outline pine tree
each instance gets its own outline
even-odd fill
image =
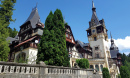
[[[66,49],[66,43],[65,30],[62,14],[61,12],[58,8],[54,13],[54,15],[51,11],[47,18],[45,23],[45,27],[42,37],[39,47],[38,54],[38,61],[42,61],[41,60],[45,62],[45,63],[49,65],[64,66],[70,66],[69,61],[68,53]]]
[[[108,68],[103,68],[102,74],[103,72],[103,78],[110,78],[110,74],[109,73]]]
[[[15,2],[16,4],[16,0],[0,0],[1,1],[0,8],[0,44],[1,42],[0,47],[0,54],[1,58],[0,56],[0,61],[7,61],[8,57],[8,54],[10,50],[8,46],[9,43],[6,41],[6,39],[9,35],[7,27],[8,27],[11,21],[15,21],[12,19],[13,12],[14,8],[13,10],[14,4]]]

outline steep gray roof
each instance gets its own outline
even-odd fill
[[[37,8],[34,8],[31,13],[27,20],[26,19],[25,23],[29,21],[30,21],[32,28],[36,28],[36,24],[40,22],[40,16],[39,16]]]
[[[117,58],[117,54],[120,52],[117,50],[110,50],[111,58]]]
[[[113,38],[112,40],[112,36],[110,32],[111,38],[111,43],[110,50],[111,58],[117,58],[117,54],[119,53],[118,47],[115,45],[114,40]]]
[[[84,50],[85,48],[83,47],[88,46],[89,46],[89,43],[84,43],[78,40],[76,40]]]
[[[10,37],[9,37],[5,39],[7,40],[5,41],[9,41],[10,40],[11,45],[13,41],[18,40],[18,39]]]

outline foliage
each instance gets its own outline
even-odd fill
[[[127,67],[125,66],[121,66],[120,68],[120,72],[121,78],[130,78],[130,72],[129,72]]]
[[[8,41],[7,43],[6,39],[9,35],[7,27],[8,27],[11,21],[15,21],[12,19],[13,12],[14,8],[13,10],[14,4],[16,1],[17,0],[0,0],[1,1],[0,4],[0,44],[1,42],[0,47],[0,54],[1,58],[0,56],[0,61],[7,61],[8,57],[8,54],[10,50],[8,46]]]
[[[122,75],[118,74],[117,78],[121,78],[121,76]]]
[[[76,59],[76,62],[80,68],[85,68],[85,69],[89,68],[89,63],[87,59],[83,58],[84,59]]]
[[[123,65],[125,65],[125,61],[127,60],[127,56],[123,53],[121,57],[122,59],[121,60]]]
[[[110,78],[110,74],[109,73],[108,68],[103,68],[102,74],[103,72],[103,78]]]
[[[8,28],[9,33],[9,37],[13,37],[13,38],[17,35],[18,31],[14,28],[12,30],[9,26]]]
[[[125,66],[126,66],[128,70],[130,72],[130,52],[127,56],[123,53],[121,57],[122,60],[121,61],[124,67]],[[130,76],[130,74],[129,72],[129,74]]]
[[[38,48],[38,53],[37,57],[38,55],[37,61],[40,62],[38,61],[43,61],[48,65],[64,66],[70,66],[69,61],[68,52],[66,50],[66,42],[65,31],[63,19],[61,11],[58,9],[57,8],[53,15],[52,10],[49,14],[46,19],[45,23],[45,27],[43,31],[44,31],[42,37],[41,36],[41,41]]]
[[[27,63],[28,61],[28,60],[22,57],[18,58],[20,59],[15,59],[15,62],[20,63]]]

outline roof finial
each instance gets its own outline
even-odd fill
[[[36,3],[36,5],[33,9],[32,7],[32,11],[37,10],[37,7],[38,3]]]
[[[111,40],[112,38],[111,32],[110,31]]]
[[[92,1],[92,8],[95,8],[93,0]]]
[[[36,3],[36,7],[37,9],[38,2]]]

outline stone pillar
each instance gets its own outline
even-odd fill
[[[95,69],[95,64],[93,64],[93,69]]]
[[[93,65],[93,69],[95,69],[95,65],[94,63]],[[95,70],[93,71],[96,72]]]
[[[99,72],[101,72],[100,64],[98,64],[99,68]]]
[[[0,65],[0,73],[1,73],[3,65]]]

